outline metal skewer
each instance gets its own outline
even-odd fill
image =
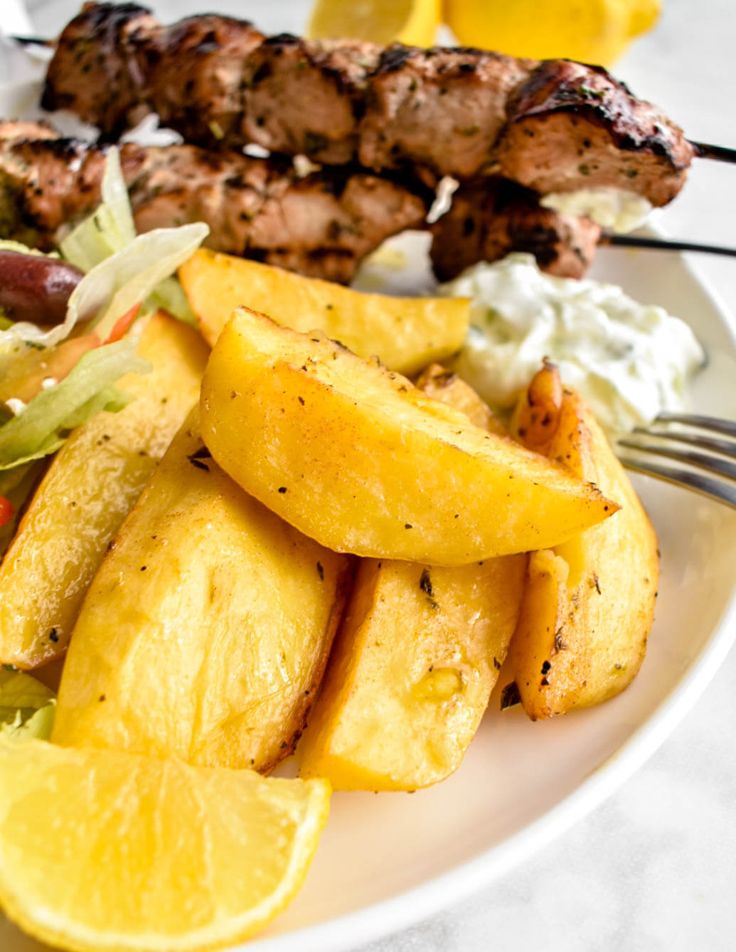
[[[706,143],[696,142],[691,140],[690,143],[697,151],[697,157],[715,160],[728,163],[736,164],[736,149]]]
[[[23,36],[14,35],[8,38],[22,46],[37,46],[50,47],[56,44],[54,40],[42,38],[43,37]]]
[[[680,251],[697,252],[736,257],[736,248],[705,244],[694,242],[637,236],[602,233],[599,243],[608,245],[671,251]]]

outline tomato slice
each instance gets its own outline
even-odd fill
[[[131,308],[116,321],[108,337],[104,343],[109,344],[120,340],[124,337],[128,330],[135,320],[141,307],[141,303],[135,305]]]
[[[6,497],[0,496],[0,528],[10,522],[14,514],[14,508],[10,501]]]

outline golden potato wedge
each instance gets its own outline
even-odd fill
[[[328,551],[295,530],[242,491],[213,462],[199,437],[195,411],[182,428],[123,526],[89,590],[76,624],[62,677],[53,740],[61,744],[121,749],[164,757],[175,755],[193,764],[268,769],[293,750],[322,674],[340,611],[347,559]]]
[[[407,379],[361,359],[319,334],[304,335],[279,326],[265,316],[243,309],[236,312],[212,352],[202,384],[201,419],[204,441],[220,465],[246,490],[307,535],[336,551],[440,565],[455,565],[555,544],[606,518],[617,508],[590,485],[582,483],[557,465],[507,439],[473,426],[463,414],[421,394]]]
[[[303,741],[301,775],[326,777],[337,790],[412,790],[438,782],[457,769],[479,725],[506,654],[518,617],[524,585],[526,555],[512,555],[451,568],[437,568],[390,560],[362,560],[346,615],[332,653],[327,674]],[[444,399],[481,417],[486,404],[465,384],[434,366],[424,379],[428,389],[440,388]]]
[[[327,778],[335,790],[412,790],[438,782],[458,768],[480,723],[516,624],[524,585],[526,555],[512,555],[454,567],[428,567],[400,561],[365,559],[360,564],[348,613],[338,636],[325,680],[303,742],[301,776]]]
[[[0,566],[0,662],[29,670],[58,656],[65,650],[81,601],[110,541],[143,488],[145,482],[196,399],[208,351],[195,331],[161,312],[151,319],[143,332],[137,352],[153,365],[150,374],[129,374],[119,381],[120,388],[135,398],[119,413],[101,412],[75,431],[51,462],[22,519]]]
[[[201,248],[179,269],[179,276],[204,337],[213,346],[236,307],[243,306],[266,313],[279,323],[300,331],[322,330],[331,338],[341,341],[357,354],[366,358],[376,355],[391,369],[407,374],[415,373],[432,361],[445,359],[461,348],[468,330],[470,301],[457,298],[405,298],[359,292],[330,282],[298,275],[279,268]]]
[[[578,477],[595,482],[604,493],[621,504],[620,510],[609,520],[558,546],[530,554],[527,584],[519,622],[510,647],[513,672],[525,711],[534,719],[545,718],[604,701],[620,692],[630,683],[642,663],[653,618],[659,568],[656,535],[627,476],[590,410],[576,392],[560,386],[556,368],[549,364],[538,373],[517,407],[513,423],[514,432],[529,445],[543,450]]]

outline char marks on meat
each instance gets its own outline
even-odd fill
[[[539,206],[536,194],[510,181],[499,179],[488,179],[463,185],[455,192],[451,209],[432,226],[433,239],[430,254],[434,271],[440,280],[451,280],[476,262],[496,260],[513,251],[526,252],[534,255],[540,268],[557,276],[580,278],[592,263],[601,229],[588,218],[569,216]]]
[[[287,160],[250,158],[236,152],[212,153],[190,145],[144,147],[128,143],[120,148],[122,169],[129,191],[137,229],[142,232],[202,220],[211,227],[207,244],[214,249],[253,258],[337,282],[350,282],[362,258],[389,236],[423,224],[432,195],[420,186],[411,188],[399,182],[344,167],[325,169],[300,178]],[[106,149],[69,139],[48,137],[48,129],[25,124],[0,124],[0,232],[46,250],[52,248],[66,228],[94,210],[98,203]]]
[[[255,143],[275,152],[306,155],[314,161],[332,165],[355,161],[358,146],[359,122],[362,114],[367,81],[378,63],[381,47],[357,41],[308,41],[286,33],[268,39],[252,53],[244,73],[245,98],[241,141]]]
[[[70,21],[58,39],[55,53],[49,65],[41,105],[46,110],[67,109],[88,122],[98,126],[106,137],[115,138],[127,128],[137,123],[148,110],[146,105],[150,91],[149,54],[163,31],[149,9],[134,3],[111,4],[86,3],[79,14]]]
[[[340,167],[299,177],[288,159],[254,159],[235,152],[211,152],[189,145],[144,148],[130,143],[121,146],[121,163],[139,232],[203,220],[211,227],[207,244],[216,250],[245,256],[312,276],[349,283],[360,261],[386,238],[407,228],[426,228],[425,215],[433,195],[423,186]],[[600,229],[588,219],[564,215],[539,206],[536,194],[510,181],[488,178],[459,186],[450,211],[432,226],[431,261],[440,280],[449,280],[477,261],[497,259],[514,250],[533,253],[542,269],[561,276],[580,277],[592,260]],[[98,205],[106,148],[60,137],[48,124],[27,122],[0,122],[0,236],[12,236],[30,245],[51,251],[65,231]]]
[[[385,50],[370,85],[360,132],[360,163],[374,170],[409,167],[421,170],[425,177],[435,181],[444,175],[465,179],[482,173],[492,166],[495,143],[507,119],[507,103],[512,92],[528,75],[534,63],[480,50],[435,48],[424,50],[394,45]]]
[[[170,27],[159,27],[142,6],[88,3],[63,31],[48,72],[43,101],[45,109],[67,108],[99,126],[105,135],[114,135],[149,109],[160,113],[164,122],[195,144],[232,148],[254,143],[284,154],[302,153],[321,163],[335,165],[357,161],[376,172],[402,168],[432,183],[444,174],[463,180],[496,173],[544,193],[597,185],[613,186],[640,193],[655,205],[666,204],[682,186],[694,151],[680,129],[654,107],[632,96],[628,89],[602,69],[565,61],[532,62],[473,49],[417,49],[396,45],[385,48],[353,41],[311,41],[285,34],[265,39],[248,23],[212,15],[188,18]]]
[[[500,174],[542,193],[573,190],[582,187],[617,185],[642,194],[656,206],[665,205],[680,191],[695,151],[680,129],[649,103],[636,99],[622,82],[615,79],[603,68],[566,61],[549,61],[541,64],[518,89],[510,108],[510,121],[499,141],[497,155]]]
[[[104,149],[89,149],[85,144],[75,140],[62,138],[45,123],[0,122],[0,237],[11,237],[25,244],[46,251],[54,249],[56,232],[68,221],[75,221],[92,211],[99,202],[101,178],[104,170]]]
[[[250,54],[260,46],[265,37],[247,21],[216,15],[200,15],[181,20],[166,30],[161,29],[157,42],[147,44],[148,54],[149,89],[155,92],[150,101],[149,106],[160,115],[161,124],[177,130],[187,142],[203,146],[218,146],[224,142],[232,146],[244,143],[239,140],[244,90],[243,77]]]

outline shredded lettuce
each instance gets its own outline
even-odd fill
[[[135,341],[126,337],[121,341],[86,352],[66,378],[52,388],[41,392],[16,416],[0,427],[0,470],[8,469],[53,453],[63,444],[72,429],[85,422],[101,410],[117,411],[127,405],[128,399],[110,385],[124,374],[133,372],[142,373],[149,369],[147,362],[135,354]]]
[[[135,239],[136,235],[130,203],[122,172],[118,150],[113,148],[108,153],[101,188],[102,202],[95,212],[76,227],[59,245],[65,259],[86,273],[107,258],[121,251]]]
[[[178,279],[174,276],[167,278],[158,285],[150,297],[148,303],[155,309],[161,308],[179,320],[197,328],[197,322],[186,295]]]
[[[0,673],[0,736],[21,740],[33,738],[48,739],[50,735],[55,711],[55,695],[50,689],[31,676],[19,671],[3,669]]]
[[[95,265],[75,288],[69,300],[65,321],[50,330],[45,331],[33,324],[20,322],[0,333],[0,347],[22,341],[28,344],[47,347],[55,345],[67,338],[80,319],[90,320],[90,327],[105,341],[117,320],[135,306],[142,303],[163,280],[171,276],[181,264],[189,258],[208,234],[208,227],[201,222],[175,228],[155,230],[139,236],[123,249]]]
[[[23,717],[46,705],[55,696],[51,690],[35,678],[21,671],[2,669],[0,673],[0,721],[14,720],[19,709]]]
[[[158,285],[190,257],[206,237],[208,229],[205,224],[198,223],[170,229],[158,229],[139,236],[127,248],[104,261],[88,273],[73,292],[69,302],[67,318],[75,322],[80,317],[95,313],[100,315],[91,327],[104,341],[109,335],[118,319],[136,305],[145,301]]]
[[[76,227],[61,243],[60,247],[65,259],[86,273],[106,259],[122,251],[134,242],[136,235],[131,205],[122,172],[118,150],[113,147],[108,154],[101,189],[102,203],[94,213]],[[197,324],[181,285],[174,276],[161,279],[150,296],[149,305],[154,308],[160,307],[186,323]],[[205,230],[198,244],[207,235]]]
[[[61,245],[65,258],[87,272],[70,296],[65,322],[47,331],[29,322],[18,322],[0,332],[0,352],[21,342],[34,346],[52,347],[67,338],[80,319],[88,320],[104,341],[118,319],[133,307],[144,302],[157,290],[167,308],[171,305],[176,316],[188,321],[193,319],[184,295],[173,288],[176,269],[192,255],[208,234],[208,226],[201,222],[174,228],[158,229],[136,237],[131,210],[117,149],[109,149],[102,187],[102,203],[95,213],[74,229]],[[14,250],[28,251],[23,246],[13,242]]]
[[[0,736],[20,741],[34,739],[46,740],[50,739],[55,715],[56,702],[53,698],[48,704],[34,712],[26,721],[18,714],[12,722],[0,723]]]
[[[5,251],[13,251],[24,254],[30,254],[40,256],[58,258],[58,254],[52,253],[48,255],[38,249],[34,249],[27,246],[20,242],[8,239],[2,239],[0,242],[0,250]]]
[[[65,379],[34,397],[25,407],[12,399],[7,404],[21,411],[4,422],[5,408],[0,405],[0,471],[52,454],[64,443],[69,431],[102,410],[115,411],[126,405],[127,399],[110,385],[125,373],[146,371],[149,365],[135,357],[133,344],[129,340],[113,345],[107,345],[121,318],[143,305],[144,311],[162,306],[181,320],[195,323],[186,298],[174,275],[178,267],[194,253],[209,232],[203,222],[159,230],[136,236],[132,212],[116,148],[108,152],[102,186],[102,201],[97,210],[70,233],[60,246],[67,260],[87,272],[70,296],[64,322],[48,330],[29,322],[3,322],[0,326],[0,373],[22,361],[29,348],[52,348],[68,338],[79,321],[88,321],[86,331],[95,334],[104,346],[86,353]],[[0,247],[23,252],[37,253],[16,242],[0,242]]]

